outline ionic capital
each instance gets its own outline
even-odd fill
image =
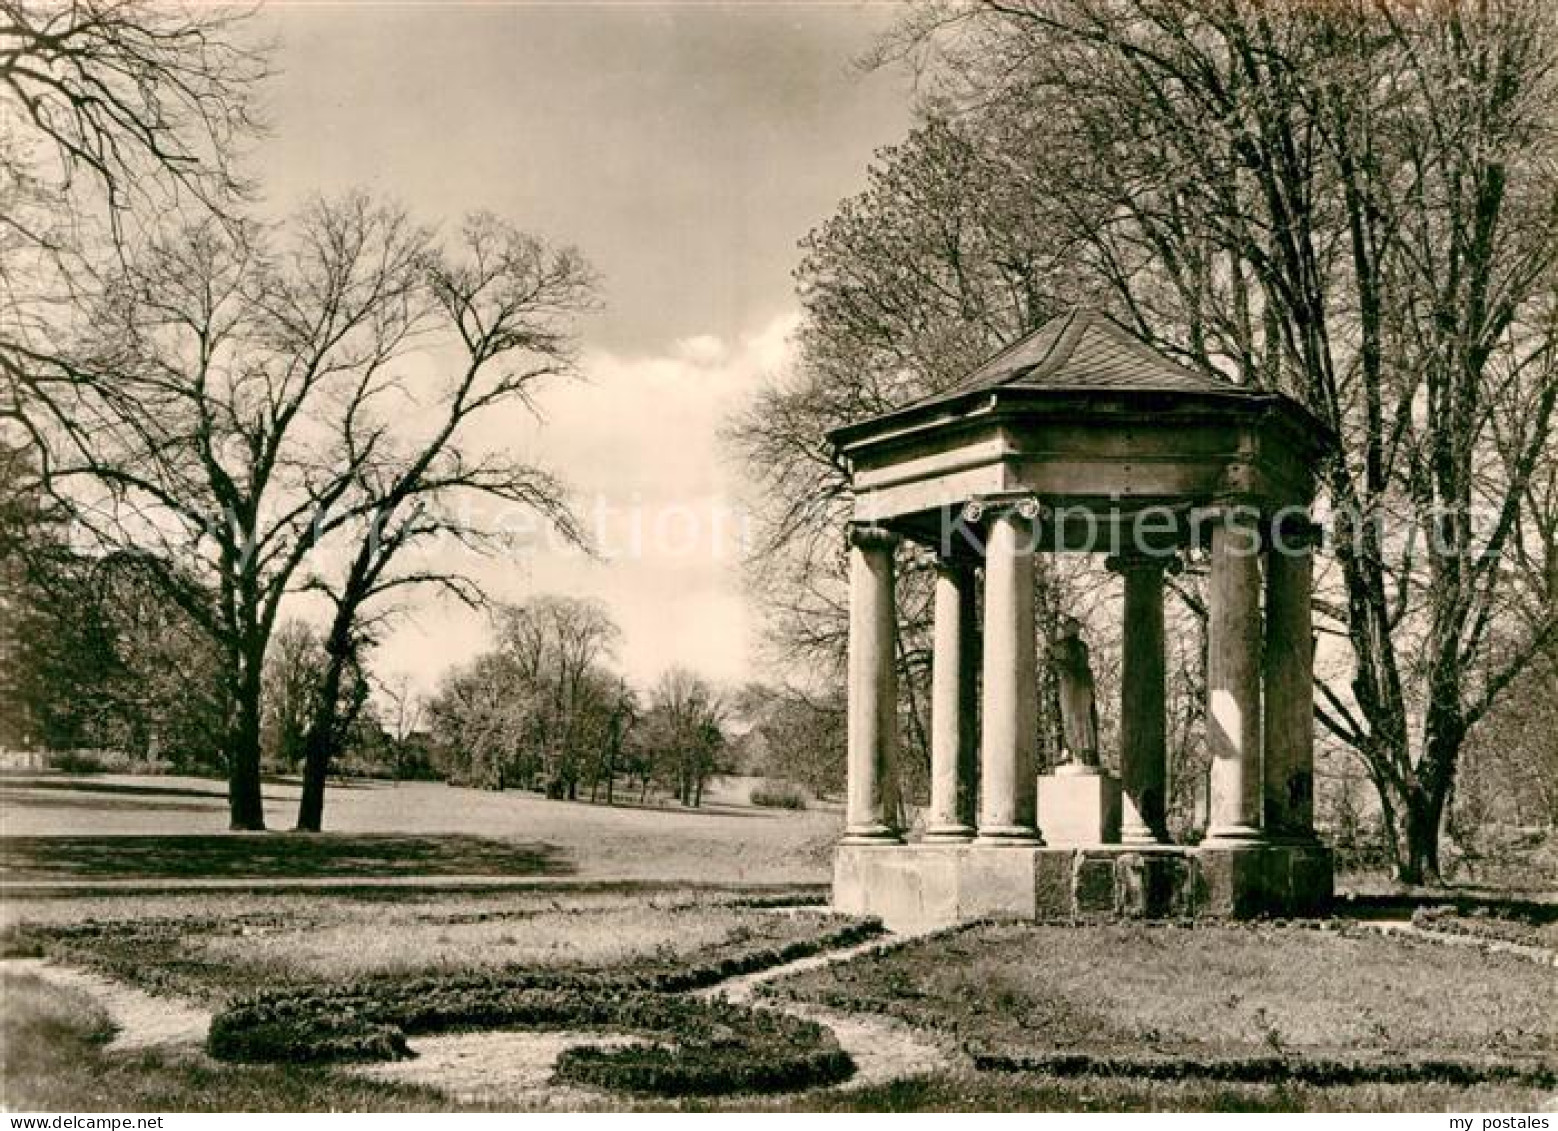
[[[851,523],[847,530],[847,537],[851,546],[864,550],[890,552],[895,549],[901,540],[899,535],[882,527],[867,524]]]
[[[965,503],[962,513],[963,521],[974,523],[999,515],[1015,514],[1031,522],[1050,517],[1053,511],[1035,496],[1027,493],[976,496]]]

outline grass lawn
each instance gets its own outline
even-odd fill
[[[1028,1050],[1225,1056],[1281,1054],[1481,1055],[1551,1060],[1558,1037],[1558,1003],[1552,969],[1519,958],[1377,935],[1276,927],[1197,927],[1001,925],[927,938],[888,952],[806,973],[777,984],[771,991],[799,1000],[894,1015],[924,1027],[951,1032],[971,1047],[1010,1053]]]
[[[0,1104],[13,1111],[431,1111],[476,1110],[435,1090],[373,1080],[338,1070],[216,1064],[197,1052],[113,1053],[104,1048],[109,1034],[105,1017],[89,1000],[29,977],[3,976],[0,989],[7,1006],[0,1018]],[[1234,1111],[1426,1110],[1431,1111],[1536,1110],[1548,1097],[1528,1089],[1393,1085],[1333,1088],[1089,1080],[1054,1080],[1031,1076],[935,1073],[868,1088],[835,1088],[760,1101],[740,1098],[714,1104],[690,1102],[682,1106],[697,1110],[816,1111],[1088,1111],[1135,1110]],[[594,1106],[604,1110],[664,1110],[668,1105],[602,1095]]]
[[[8,943],[214,1007],[261,988],[476,970],[661,965],[814,939],[839,927],[838,918],[752,906],[753,899],[815,894],[826,877],[839,815],[718,805],[705,810],[595,806],[418,783],[332,787],[325,835],[227,833],[223,784],[202,779],[35,775],[0,776],[0,881],[158,882],[187,878],[244,881],[433,876],[539,878],[554,886],[456,892],[416,886],[322,890],[7,893],[0,914]],[[1552,1063],[1558,1045],[1553,970],[1510,955],[1372,935],[1268,926],[1183,928],[1123,926],[982,926],[785,979],[775,992],[841,1009],[894,1015],[965,1046],[998,1054],[1064,1050],[1208,1058],[1239,1055],[1449,1057]],[[460,1106],[442,1093],[327,1069],[213,1063],[200,1051],[110,1052],[105,1018],[90,1001],[24,976],[5,976],[0,1024],[4,1107],[76,1110],[450,1110]],[[1369,1084],[1344,1086],[1053,1076],[957,1069],[864,1086],[681,1106],[750,1110],[1532,1110],[1550,1096],[1516,1085]],[[297,786],[267,785],[267,817],[275,829],[291,826]],[[601,1110],[660,1109],[669,1105],[601,1094]],[[1527,926],[1549,937],[1552,916]]]
[[[13,951],[43,950],[49,956],[98,970],[156,993],[168,993],[214,1003],[263,987],[341,983],[361,977],[514,967],[606,967],[646,960],[673,962],[731,946],[776,947],[835,931],[847,921],[821,912],[780,912],[745,905],[750,897],[733,892],[609,889],[562,892],[421,893],[393,890],[372,896],[283,892],[259,897],[233,892],[154,897],[93,897],[7,902],[7,939]]]
[[[256,836],[228,834],[225,785],[209,778],[50,774],[0,775],[0,880],[162,880],[170,878],[264,879],[286,877],[374,878],[412,875],[530,877],[745,883],[814,883],[827,881],[841,816],[829,810],[784,811],[731,803],[686,810],[678,806],[596,805],[545,799],[535,794],[473,790],[426,782],[332,784],[326,799],[326,835],[273,833]],[[295,820],[299,788],[294,782],[266,784],[266,818],[271,829],[290,830]]]
[[[104,1048],[112,1033],[107,1018],[87,997],[47,985],[32,976],[0,975],[0,994],[6,1005],[0,1016],[0,1104],[9,1110],[96,1111],[447,1111],[452,1106],[441,1093],[428,1089],[399,1086],[323,1069],[298,1070],[261,1066],[216,1064],[197,1052],[111,1053]]]
[[[1202,1081],[1145,1081],[1113,1078],[1061,1079],[1026,1073],[998,1074],[965,1072],[927,1074],[862,1088],[837,1089],[744,1106],[748,1111],[979,1112],[1323,1112],[1542,1111],[1553,1097],[1537,1089],[1490,1085],[1471,1087],[1428,1084],[1392,1084],[1337,1086],[1214,1083]]]

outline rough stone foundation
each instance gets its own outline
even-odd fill
[[[907,845],[840,846],[835,853],[833,904],[838,911],[879,916],[891,930],[924,929],[984,918],[1038,921],[1094,917],[1155,918],[1232,918],[1309,916],[1326,913],[1332,896],[1332,864],[1329,850],[1319,844],[1262,844],[1233,847],[1132,846],[1032,847],[918,843]]]

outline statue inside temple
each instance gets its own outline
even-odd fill
[[[1075,618],[1068,616],[1061,618],[1058,635],[1051,645],[1049,662],[1056,675],[1059,692],[1062,741],[1070,759],[1059,768],[1059,772],[1077,774],[1098,773],[1098,726],[1094,682],[1088,646],[1081,638],[1081,623]]]

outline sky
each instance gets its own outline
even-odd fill
[[[576,244],[602,275],[601,308],[581,321],[581,379],[542,394],[543,426],[515,411],[512,445],[566,478],[586,518],[605,535],[601,561],[541,542],[533,552],[470,566],[494,597],[511,600],[549,591],[605,600],[624,633],[618,664],[640,686],[677,663],[725,683],[775,674],[761,667],[760,622],[740,579],[742,470],[718,440],[721,424],[786,364],[799,315],[792,284],[798,240],[862,187],[874,149],[899,140],[910,125],[911,79],[897,71],[862,72],[854,63],[899,13],[890,3],[558,3],[403,4],[371,3],[272,3],[261,16],[275,42],[277,71],[268,100],[269,134],[252,155],[272,210],[287,211],[314,193],[364,187],[392,197],[423,219],[452,226],[467,212],[484,208],[556,242]],[[446,666],[467,659],[487,643],[482,616],[428,600],[383,644],[377,666],[429,689]]]

